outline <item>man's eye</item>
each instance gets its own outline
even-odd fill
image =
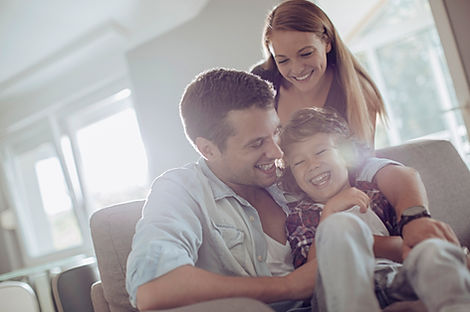
[[[307,53],[302,53],[301,56],[304,57],[310,56],[312,53],[313,52],[305,52]]]
[[[263,142],[262,140],[259,140],[257,141],[252,144],[251,145],[252,148],[257,148],[262,147],[260,146],[264,143]]]

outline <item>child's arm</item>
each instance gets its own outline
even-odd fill
[[[315,243],[313,242],[310,247],[308,255],[307,262],[314,261],[316,261],[316,252]]]
[[[374,243],[373,248],[374,254],[376,258],[386,258],[392,260],[396,262],[402,262],[402,255],[403,241],[400,236],[380,236],[374,235]]]
[[[351,187],[341,191],[327,201],[321,215],[320,222],[327,218],[331,214],[349,209],[353,206],[358,205],[362,213],[367,211],[370,199],[365,193],[355,187]]]

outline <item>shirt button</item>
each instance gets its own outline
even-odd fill
[[[250,216],[249,219],[252,223],[254,221],[254,217],[252,216]]]
[[[263,257],[262,256],[258,256],[258,261],[261,262],[263,261]]]

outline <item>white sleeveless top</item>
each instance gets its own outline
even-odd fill
[[[266,261],[267,265],[273,276],[282,276],[286,275],[294,270],[292,254],[291,253],[291,248],[289,243],[287,240],[285,245],[282,244],[269,236],[270,235],[265,234],[268,246],[267,251],[267,257]]]
[[[373,235],[384,236],[390,236],[389,232],[382,221],[372,209],[368,208],[366,212],[365,213],[361,213],[360,211],[360,207],[356,205],[345,211],[346,212],[351,213],[357,216],[363,220],[369,227],[372,232]]]

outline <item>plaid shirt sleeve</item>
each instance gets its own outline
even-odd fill
[[[292,251],[294,266],[296,268],[300,266],[306,262],[311,244],[314,242],[316,230],[320,220],[320,217],[323,205],[304,200],[305,201],[301,201],[292,208],[291,209],[286,221],[286,227],[289,241]]]

